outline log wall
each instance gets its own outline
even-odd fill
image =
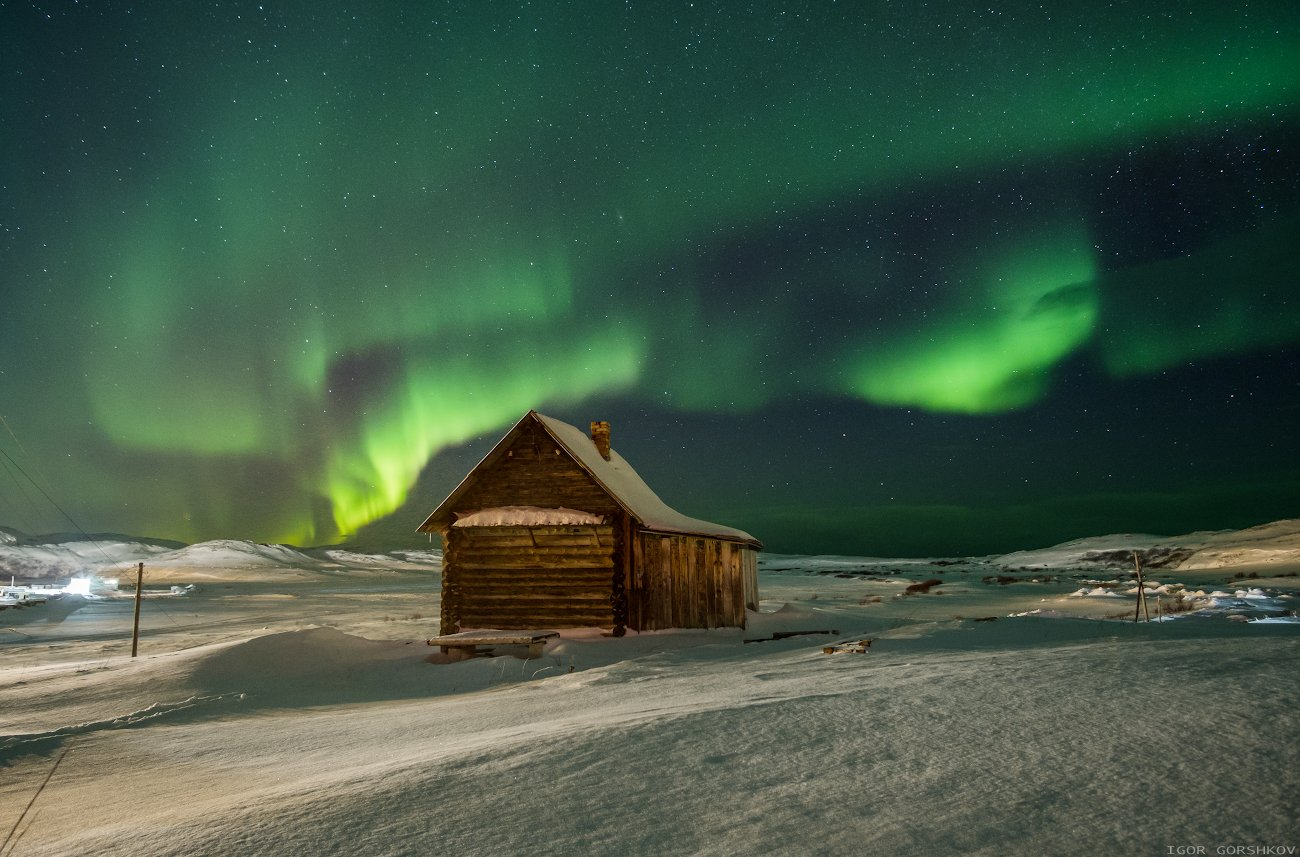
[[[615,625],[614,559],[615,531],[612,525],[593,526],[481,527],[451,527],[446,540],[443,577],[442,634],[473,628],[520,629],[587,627],[610,627]]]
[[[619,505],[570,456],[564,453],[540,425],[533,424],[526,427],[493,466],[482,470],[464,495],[458,499],[456,510],[467,512],[502,506],[527,505],[549,508],[567,507],[599,514],[611,515],[619,511]]]
[[[632,539],[633,557],[627,595],[628,627],[638,630],[684,628],[745,627],[746,608],[757,609],[756,550],[745,544],[707,537],[640,532]]]

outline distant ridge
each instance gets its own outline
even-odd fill
[[[1238,566],[1300,563],[1300,518],[1275,521],[1240,530],[1202,531],[1171,537],[1142,534],[1116,534],[1075,539],[1044,549],[1014,552],[995,558],[999,566],[1024,568],[1101,565],[1130,567],[1136,552],[1145,567],[1179,569],[1208,569]]]
[[[171,549],[185,547],[187,542],[150,537],[145,537],[109,532],[90,533],[70,532],[60,532],[34,535],[30,535],[16,528],[0,526],[0,544],[22,544],[53,545],[77,542],[135,543],[144,544]]]
[[[182,542],[114,533],[77,534],[61,533],[31,536],[11,527],[0,527],[0,575],[38,580],[111,570],[141,562],[170,568],[285,568],[306,569],[431,567],[440,563],[440,551],[423,547],[391,546],[386,549],[349,543],[305,548],[222,538],[188,545]],[[1136,551],[1146,568],[1193,569],[1300,564],[1300,518],[1275,521],[1241,530],[1203,531],[1176,536],[1141,534],[1115,534],[1074,539],[1048,548],[1015,552],[981,559],[1007,568],[1128,567]]]

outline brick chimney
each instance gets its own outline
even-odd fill
[[[610,423],[606,421],[591,421],[590,426],[591,438],[600,454],[606,461],[610,460]]]

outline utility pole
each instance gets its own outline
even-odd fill
[[[138,566],[137,580],[135,593],[133,631],[132,638],[132,648],[131,655],[133,658],[137,656],[138,648],[139,624],[142,595],[142,580],[144,563],[140,562]]]

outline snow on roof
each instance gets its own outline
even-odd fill
[[[666,505],[618,453],[611,449],[609,461],[603,458],[592,440],[580,429],[557,419],[533,412],[537,418],[566,450],[631,514],[647,529],[659,532],[702,535],[760,545],[759,541],[744,531],[685,516]]]
[[[532,506],[505,506],[485,509],[470,513],[458,515],[453,527],[505,526],[599,525],[604,523],[604,516],[563,507],[547,508]]]

